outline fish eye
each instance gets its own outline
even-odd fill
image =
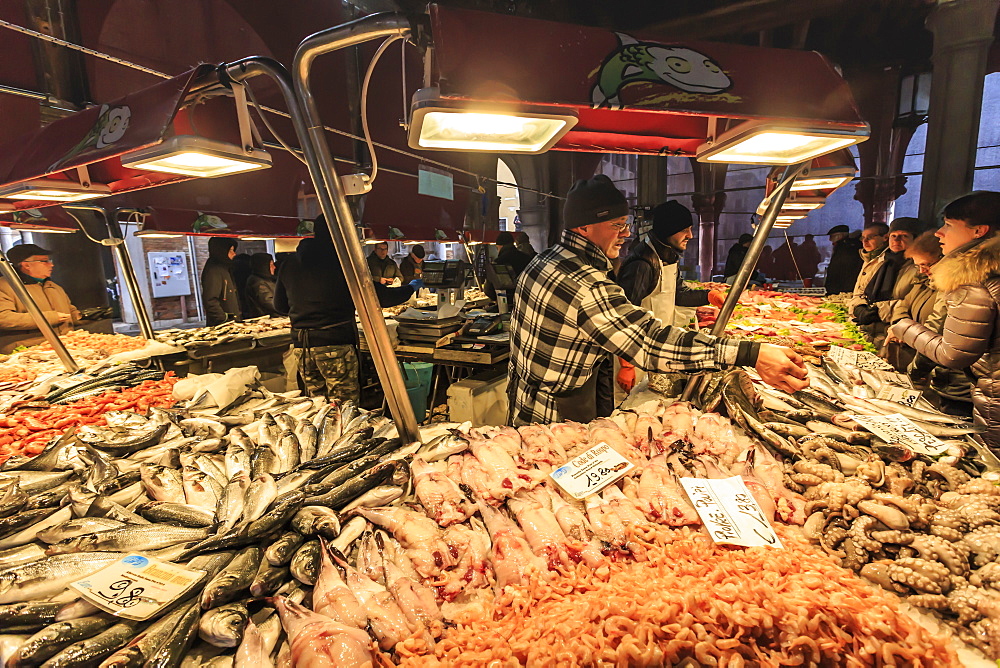
[[[666,65],[679,74],[685,74],[691,72],[691,64],[685,59],[678,57],[670,57],[666,59]]]
[[[707,69],[713,73],[718,73],[722,70],[713,61],[709,59],[704,59],[704,65]]]

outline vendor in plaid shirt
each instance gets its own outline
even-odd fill
[[[666,325],[645,310],[631,304],[620,287],[608,275],[628,233],[628,202],[607,176],[599,175],[572,185],[564,207],[565,228],[559,243],[537,255],[518,279],[511,322],[511,351],[509,389],[510,422],[515,425],[573,420],[584,422],[610,414],[614,404],[602,386],[612,381],[594,370],[607,367],[608,356],[617,355],[648,372],[688,372],[717,371],[736,366],[753,366],[765,382],[785,391],[795,391],[808,385],[803,359],[790,349],[748,341],[713,337],[709,334]]]

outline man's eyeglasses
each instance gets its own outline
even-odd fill
[[[46,260],[26,260],[21,263],[39,263],[52,265],[55,263],[50,259]]]
[[[632,220],[631,216],[621,222],[615,223],[611,223],[611,227],[616,231],[620,233],[621,232],[628,230],[631,224]]]

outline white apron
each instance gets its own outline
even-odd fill
[[[678,269],[678,263],[666,264],[660,263],[660,278],[659,285],[654,286],[653,292],[642,300],[640,307],[652,312],[654,316],[667,325],[678,324],[682,326],[687,323],[675,323],[675,316],[677,315],[676,296]],[[657,261],[660,261],[657,255]]]

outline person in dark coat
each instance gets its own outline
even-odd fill
[[[241,313],[244,318],[251,317],[249,309],[246,291],[246,285],[248,280],[252,274],[252,264],[251,255],[247,253],[237,253],[232,261],[231,271],[232,276],[235,283],[241,307]]]
[[[205,263],[201,277],[202,297],[206,315],[206,325],[213,326],[226,322],[241,319],[242,313],[236,283],[231,271],[233,261],[238,243],[236,239],[224,237],[211,237],[208,242],[209,259]]]
[[[821,260],[821,255],[816,243],[812,234],[806,234],[803,241],[798,247],[796,254],[796,258],[803,279],[810,279],[815,277],[818,270],[818,266]]]
[[[293,347],[285,361],[290,376],[298,378],[307,393],[312,396],[323,395],[332,400],[357,402],[360,394],[358,374],[356,311],[342,266],[333,245],[328,227],[322,215],[315,222],[314,237],[301,240],[295,254],[283,263],[275,285],[274,304],[277,311],[290,317],[292,331]],[[389,288],[374,280],[375,290],[382,307],[395,306],[406,302],[423,283],[416,279],[409,284],[398,288]]]
[[[497,235],[496,244],[498,248],[498,254],[494,264],[500,264],[505,265],[511,268],[511,277],[516,280],[517,276],[525,270],[532,257],[518,249],[513,236],[510,232],[502,231]]]
[[[281,315],[275,308],[273,304],[276,279],[274,273],[275,264],[270,254],[266,253],[256,253],[251,256],[251,264],[252,274],[247,280],[245,290],[247,301],[246,310],[250,317],[271,316]]]
[[[836,225],[828,231],[829,238],[833,248],[831,259],[827,268],[825,287],[828,295],[852,292],[862,268],[863,260],[860,253],[862,247],[860,241],[850,236],[850,229],[845,225]]]
[[[422,279],[423,275],[423,262],[426,255],[424,247],[418,244],[413,246],[409,254],[401,260],[399,267],[402,277],[401,281],[405,284],[415,279]]]
[[[376,244],[367,259],[372,278],[383,285],[391,284],[395,278],[399,278],[402,283],[403,278],[398,265],[392,258],[388,256],[388,243],[383,241]]]
[[[753,239],[753,234],[744,233],[739,238],[736,244],[731,247],[728,253],[723,272],[725,278],[735,277],[739,270],[747,254],[748,249]]]

